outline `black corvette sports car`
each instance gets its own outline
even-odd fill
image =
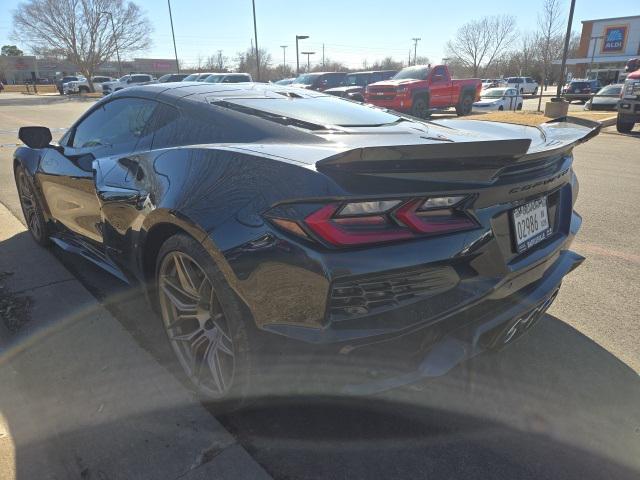
[[[571,164],[573,147],[598,133],[600,124],[567,118],[532,127],[468,120],[424,121],[319,93],[275,85],[178,83],[134,87],[109,95],[90,108],[54,146],[50,131],[43,127],[22,127],[19,137],[27,145],[15,151],[15,176],[24,214],[34,240],[80,254],[128,283],[141,285],[159,314],[178,361],[202,394],[210,398],[241,400],[249,394],[256,366],[269,367],[257,359],[266,343],[330,353],[346,371],[353,365],[389,363],[390,351],[405,358],[404,371],[385,372],[363,382],[345,382],[344,390],[355,393],[373,392],[446,371],[483,350],[497,348],[519,337],[541,317],[556,295],[563,277],[584,260],[568,248],[582,221],[573,209],[579,186]]]

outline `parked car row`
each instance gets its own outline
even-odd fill
[[[482,79],[482,88],[483,90],[491,88],[514,88],[522,95],[537,95],[539,86],[537,81],[530,77],[505,77],[507,78],[493,79]]]

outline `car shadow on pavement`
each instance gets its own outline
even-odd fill
[[[532,478],[639,478],[640,464],[640,382],[637,373],[597,344],[557,318],[547,315],[530,333],[502,351],[479,356],[444,376],[372,397],[330,397],[281,395],[256,402],[252,407],[236,413],[217,417],[275,478],[428,478],[431,473],[437,478]],[[311,372],[313,367],[299,357],[291,362]],[[274,384],[288,383],[286,378],[273,378]]]

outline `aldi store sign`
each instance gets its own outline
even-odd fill
[[[603,53],[618,53],[624,51],[628,27],[627,25],[619,26],[609,26],[605,28],[604,40],[601,51]]]

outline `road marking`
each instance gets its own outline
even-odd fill
[[[640,264],[640,255],[630,253],[611,249],[600,245],[579,242],[575,242],[571,245],[577,250],[581,250],[583,252],[610,257],[619,258],[633,263]]]

